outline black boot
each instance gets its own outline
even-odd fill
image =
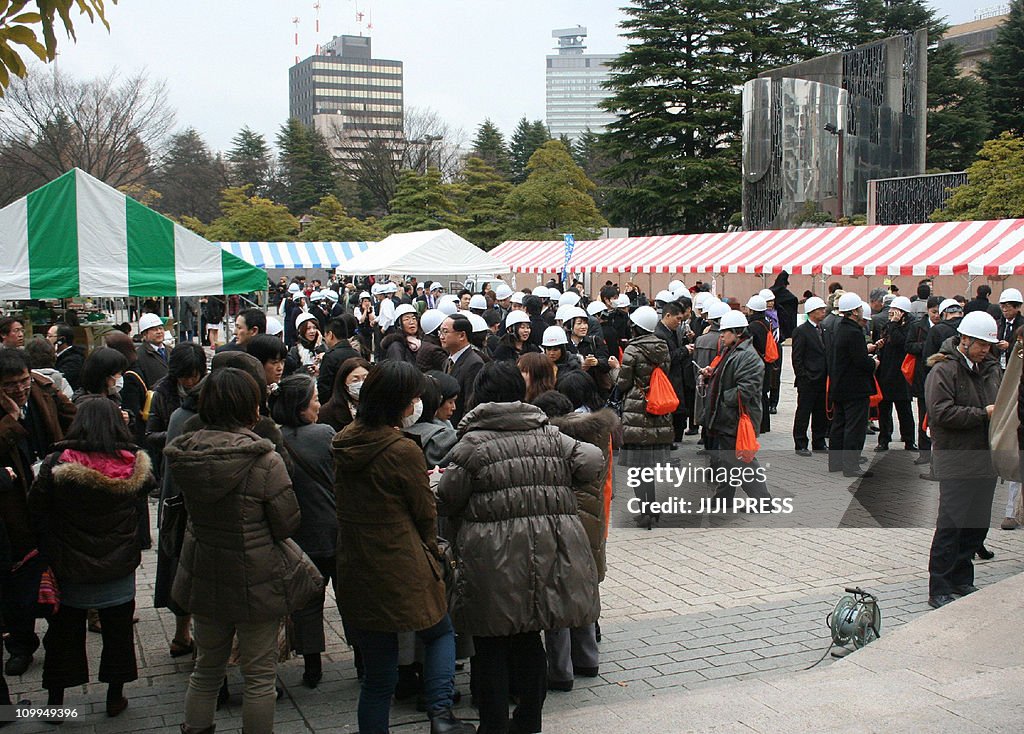
[[[994,552],[990,551],[982,544],[976,552],[977,557],[983,560],[990,560],[995,557]]]
[[[444,709],[431,714],[431,719],[430,734],[475,734],[476,729],[473,725],[463,722],[457,718],[450,709]]]
[[[314,654],[304,655],[304,663],[303,684],[310,689],[315,689],[322,679],[322,665],[321,656],[318,652]]]

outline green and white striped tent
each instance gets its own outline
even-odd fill
[[[55,299],[81,296],[104,297],[164,297],[232,294],[266,290],[266,273],[84,172],[76,168],[0,210],[0,300]]]

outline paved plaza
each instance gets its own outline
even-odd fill
[[[918,478],[921,468],[911,464],[917,454],[898,450],[875,455],[870,437],[866,453],[887,481],[864,487],[826,472],[826,457],[800,458],[793,453],[791,425],[796,393],[787,386],[770,434],[761,437],[771,493],[820,512],[801,515],[803,527],[752,527],[749,517],[663,519],[662,526],[651,531],[632,528],[624,505],[632,494],[620,480],[614,503],[615,524],[608,540],[608,575],[602,586],[602,632],[600,677],[578,680],[572,693],[550,692],[545,707],[545,732],[683,731],[701,721],[701,705],[707,706],[713,731],[778,731],[768,722],[761,728],[744,726],[715,704],[717,687],[743,685],[757,691],[788,691],[794,706],[802,705],[793,675],[820,659],[830,643],[825,618],[847,586],[859,585],[878,595],[883,615],[882,637],[909,621],[934,612],[927,606],[927,558],[932,532],[919,517],[933,517],[939,485]],[[146,552],[138,578],[138,638],[140,680],[126,688],[131,707],[114,721],[104,715],[104,685],[68,690],[65,704],[78,707],[80,720],[63,725],[64,732],[172,731],[180,724],[190,660],[169,658],[168,647],[173,631],[173,615],[151,607],[156,556]],[[336,609],[328,603],[328,644],[323,681],[315,691],[301,686],[301,658],[282,664],[278,672],[286,694],[277,706],[276,732],[354,732],[358,683]],[[987,544],[997,557],[978,563],[977,585],[985,587],[1024,571],[1024,531],[991,530]],[[232,702],[217,714],[217,732],[240,732],[241,677],[236,669],[230,672]],[[13,697],[41,703],[41,651],[24,677],[9,679]],[[393,706],[393,732],[428,732],[427,718],[407,702]],[[704,463],[692,436],[672,456],[676,465]],[[468,672],[460,672],[456,683],[464,698],[456,713],[470,719]],[[1006,484],[998,487],[993,515],[997,527],[1006,497]],[[666,726],[662,714],[687,711],[687,725]],[[99,636],[89,635],[93,673],[99,665]],[[889,516],[878,509],[877,492],[893,494]],[[47,725],[18,723],[10,731],[48,731]],[[783,385],[792,385],[786,349]],[[828,655],[818,668],[838,665]],[[673,488],[659,488],[659,500]]]

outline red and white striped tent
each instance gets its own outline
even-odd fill
[[[758,231],[608,239],[577,242],[567,269],[577,273],[719,273],[774,274],[785,270],[793,275],[908,275],[925,276],[954,275],[1024,275],[1024,219]],[[558,273],[564,265],[563,241],[507,241],[489,253],[518,273]]]

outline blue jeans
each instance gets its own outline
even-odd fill
[[[398,633],[371,631],[348,626],[349,642],[358,647],[362,656],[365,673],[362,681],[358,709],[359,734],[388,734],[391,700],[398,678]],[[416,633],[424,644],[423,683],[428,710],[431,714],[452,707],[455,666],[455,634],[447,613],[436,625]]]

